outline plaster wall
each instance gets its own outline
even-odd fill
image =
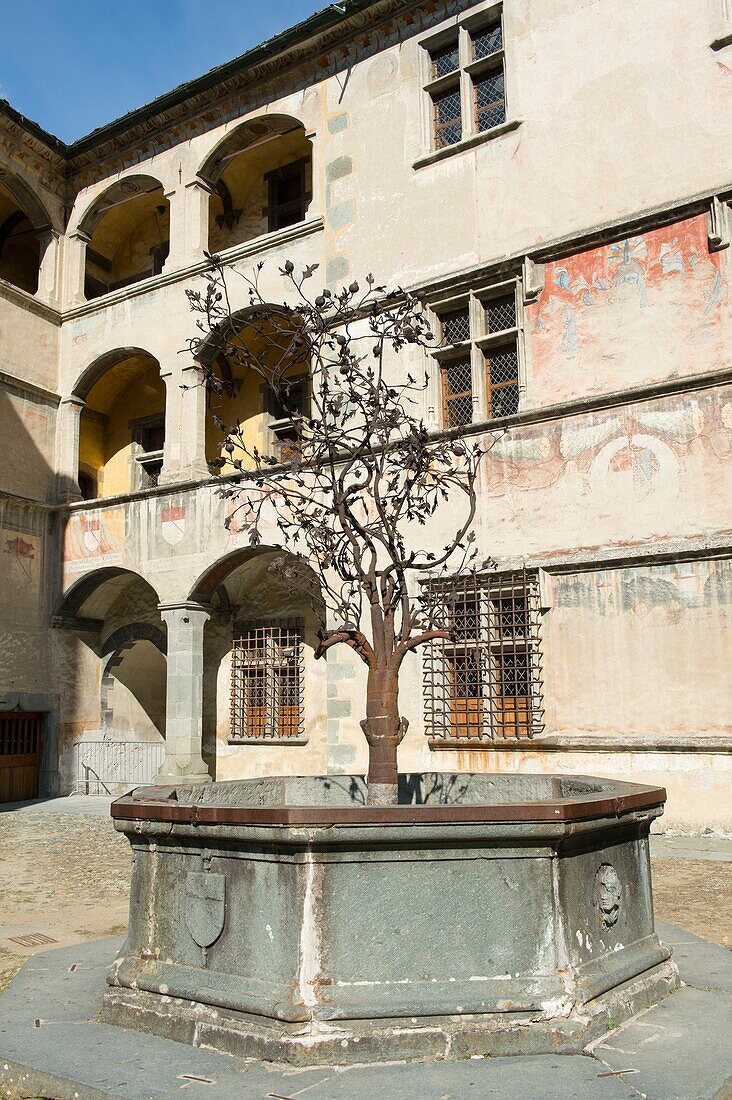
[[[59,341],[59,325],[42,312],[34,308],[35,303],[20,292],[16,292],[4,284],[0,284],[0,371],[22,381],[57,392]]]

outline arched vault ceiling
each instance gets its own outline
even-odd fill
[[[109,368],[92,387],[86,399],[87,407],[99,413],[108,414],[123,391],[134,382],[140,380],[153,371],[159,372],[159,365],[153,357],[148,355],[134,355]],[[152,391],[156,393],[160,386],[156,385]]]

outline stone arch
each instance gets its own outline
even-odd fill
[[[16,175],[0,169],[0,278],[32,295],[38,291],[41,262],[51,238],[51,218],[45,206],[26,183]]]
[[[110,657],[132,646],[141,641],[150,641],[162,655],[167,655],[167,640],[163,629],[144,622],[132,622],[114,631],[108,636],[101,648],[101,657]]]
[[[86,243],[84,296],[90,300],[115,290],[119,290],[147,278],[161,274],[170,250],[170,206],[162,183],[155,177],[147,175],[132,175],[117,181],[94,198],[79,220],[77,231]]]
[[[251,547],[247,546],[232,551],[223,556],[210,566],[199,576],[190,592],[188,599],[192,601],[206,604],[210,602],[219,587],[224,584],[228,576],[242,565],[256,558],[272,552],[286,553],[276,547],[269,546]]]
[[[77,224],[77,230],[90,235],[94,232],[102,217],[112,209],[128,202],[136,197],[163,189],[163,183],[154,176],[146,174],[137,174],[124,177],[112,184],[94,197],[80,215]]]
[[[259,116],[240,124],[226,134],[208,154],[199,169],[198,176],[210,189],[208,236],[209,250],[216,252],[303,221],[312,198],[312,144],[303,124],[293,116],[276,114]]]
[[[238,754],[242,743],[265,746],[269,737],[288,747],[281,763],[288,768],[297,768],[298,757],[290,752],[296,745],[324,744],[327,706],[326,663],[315,659],[323,621],[322,607],[318,607],[319,586],[316,574],[302,563],[300,579],[269,569],[276,558],[298,559],[282,547],[269,545],[231,550],[201,572],[191,589],[191,602],[210,607],[203,647],[203,706],[204,756],[217,758],[216,775],[222,778],[234,777],[242,762]],[[255,668],[251,663],[252,647],[259,649]]]
[[[16,174],[0,168],[0,185],[12,195],[31,223],[36,233],[52,228],[53,220],[46,206],[32,188]]]
[[[109,371],[130,358],[145,356],[154,359],[153,355],[143,348],[132,346],[127,346],[110,350],[101,354],[90,364],[86,366],[78,377],[71,390],[71,394],[86,401],[94,385]]]
[[[227,424],[239,424],[244,442],[249,448],[256,446],[262,453],[275,454],[284,460],[290,456],[297,433],[291,414],[295,408],[307,416],[310,405],[309,355],[302,342],[300,330],[288,317],[286,306],[268,303],[238,309],[216,330],[198,341],[194,353],[196,361],[210,369],[223,384],[223,392],[216,397],[218,415]],[[223,448],[224,438],[210,415],[205,424],[205,453],[208,462],[229,458]],[[237,356],[236,345],[253,355],[264,372],[287,381],[287,396],[278,396],[244,355]],[[229,465],[221,472],[231,472]]]
[[[197,175],[211,185],[215,184],[220,176],[228,159],[236,154],[254,146],[270,142],[276,137],[300,130],[304,133],[304,125],[293,116],[282,114],[272,114],[254,118],[241,123],[227,133],[209,152],[199,168]]]
[[[146,350],[136,347],[124,347],[111,350],[100,356],[83,370],[72,387],[72,396],[83,401],[79,431],[78,474],[80,487],[88,486],[85,497],[104,497],[150,487],[156,484],[162,468],[165,431],[166,387],[160,373],[160,362]]]
[[[159,604],[159,595],[154,587],[149,581],[133,570],[118,566],[105,566],[97,569],[80,578],[63,594],[57,606],[56,615],[57,625],[74,626],[74,620],[80,620],[83,624],[96,621],[101,626],[106,611],[118,595],[133,581],[140,582],[154,599]]]

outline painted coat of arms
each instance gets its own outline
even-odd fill
[[[180,505],[168,505],[162,508],[161,517],[161,526],[162,536],[165,542],[172,546],[180,542],[183,538],[185,534],[185,522],[186,510],[184,506]]]
[[[219,937],[224,927],[225,913],[225,875],[205,871],[189,873],[186,880],[186,906],[185,917],[186,925],[194,941],[202,948],[209,948]]]

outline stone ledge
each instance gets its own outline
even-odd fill
[[[508,752],[583,752],[628,753],[670,752],[679,753],[732,753],[732,737],[724,734],[698,736],[691,739],[682,735],[629,735],[625,739],[588,735],[543,735],[524,740],[508,740],[494,741],[429,739],[429,746],[433,751]]]
[[[524,121],[520,118],[514,118],[481,133],[472,135],[453,144],[434,151],[421,157],[414,161],[412,167],[416,170],[460,153],[474,148],[517,129]]]

